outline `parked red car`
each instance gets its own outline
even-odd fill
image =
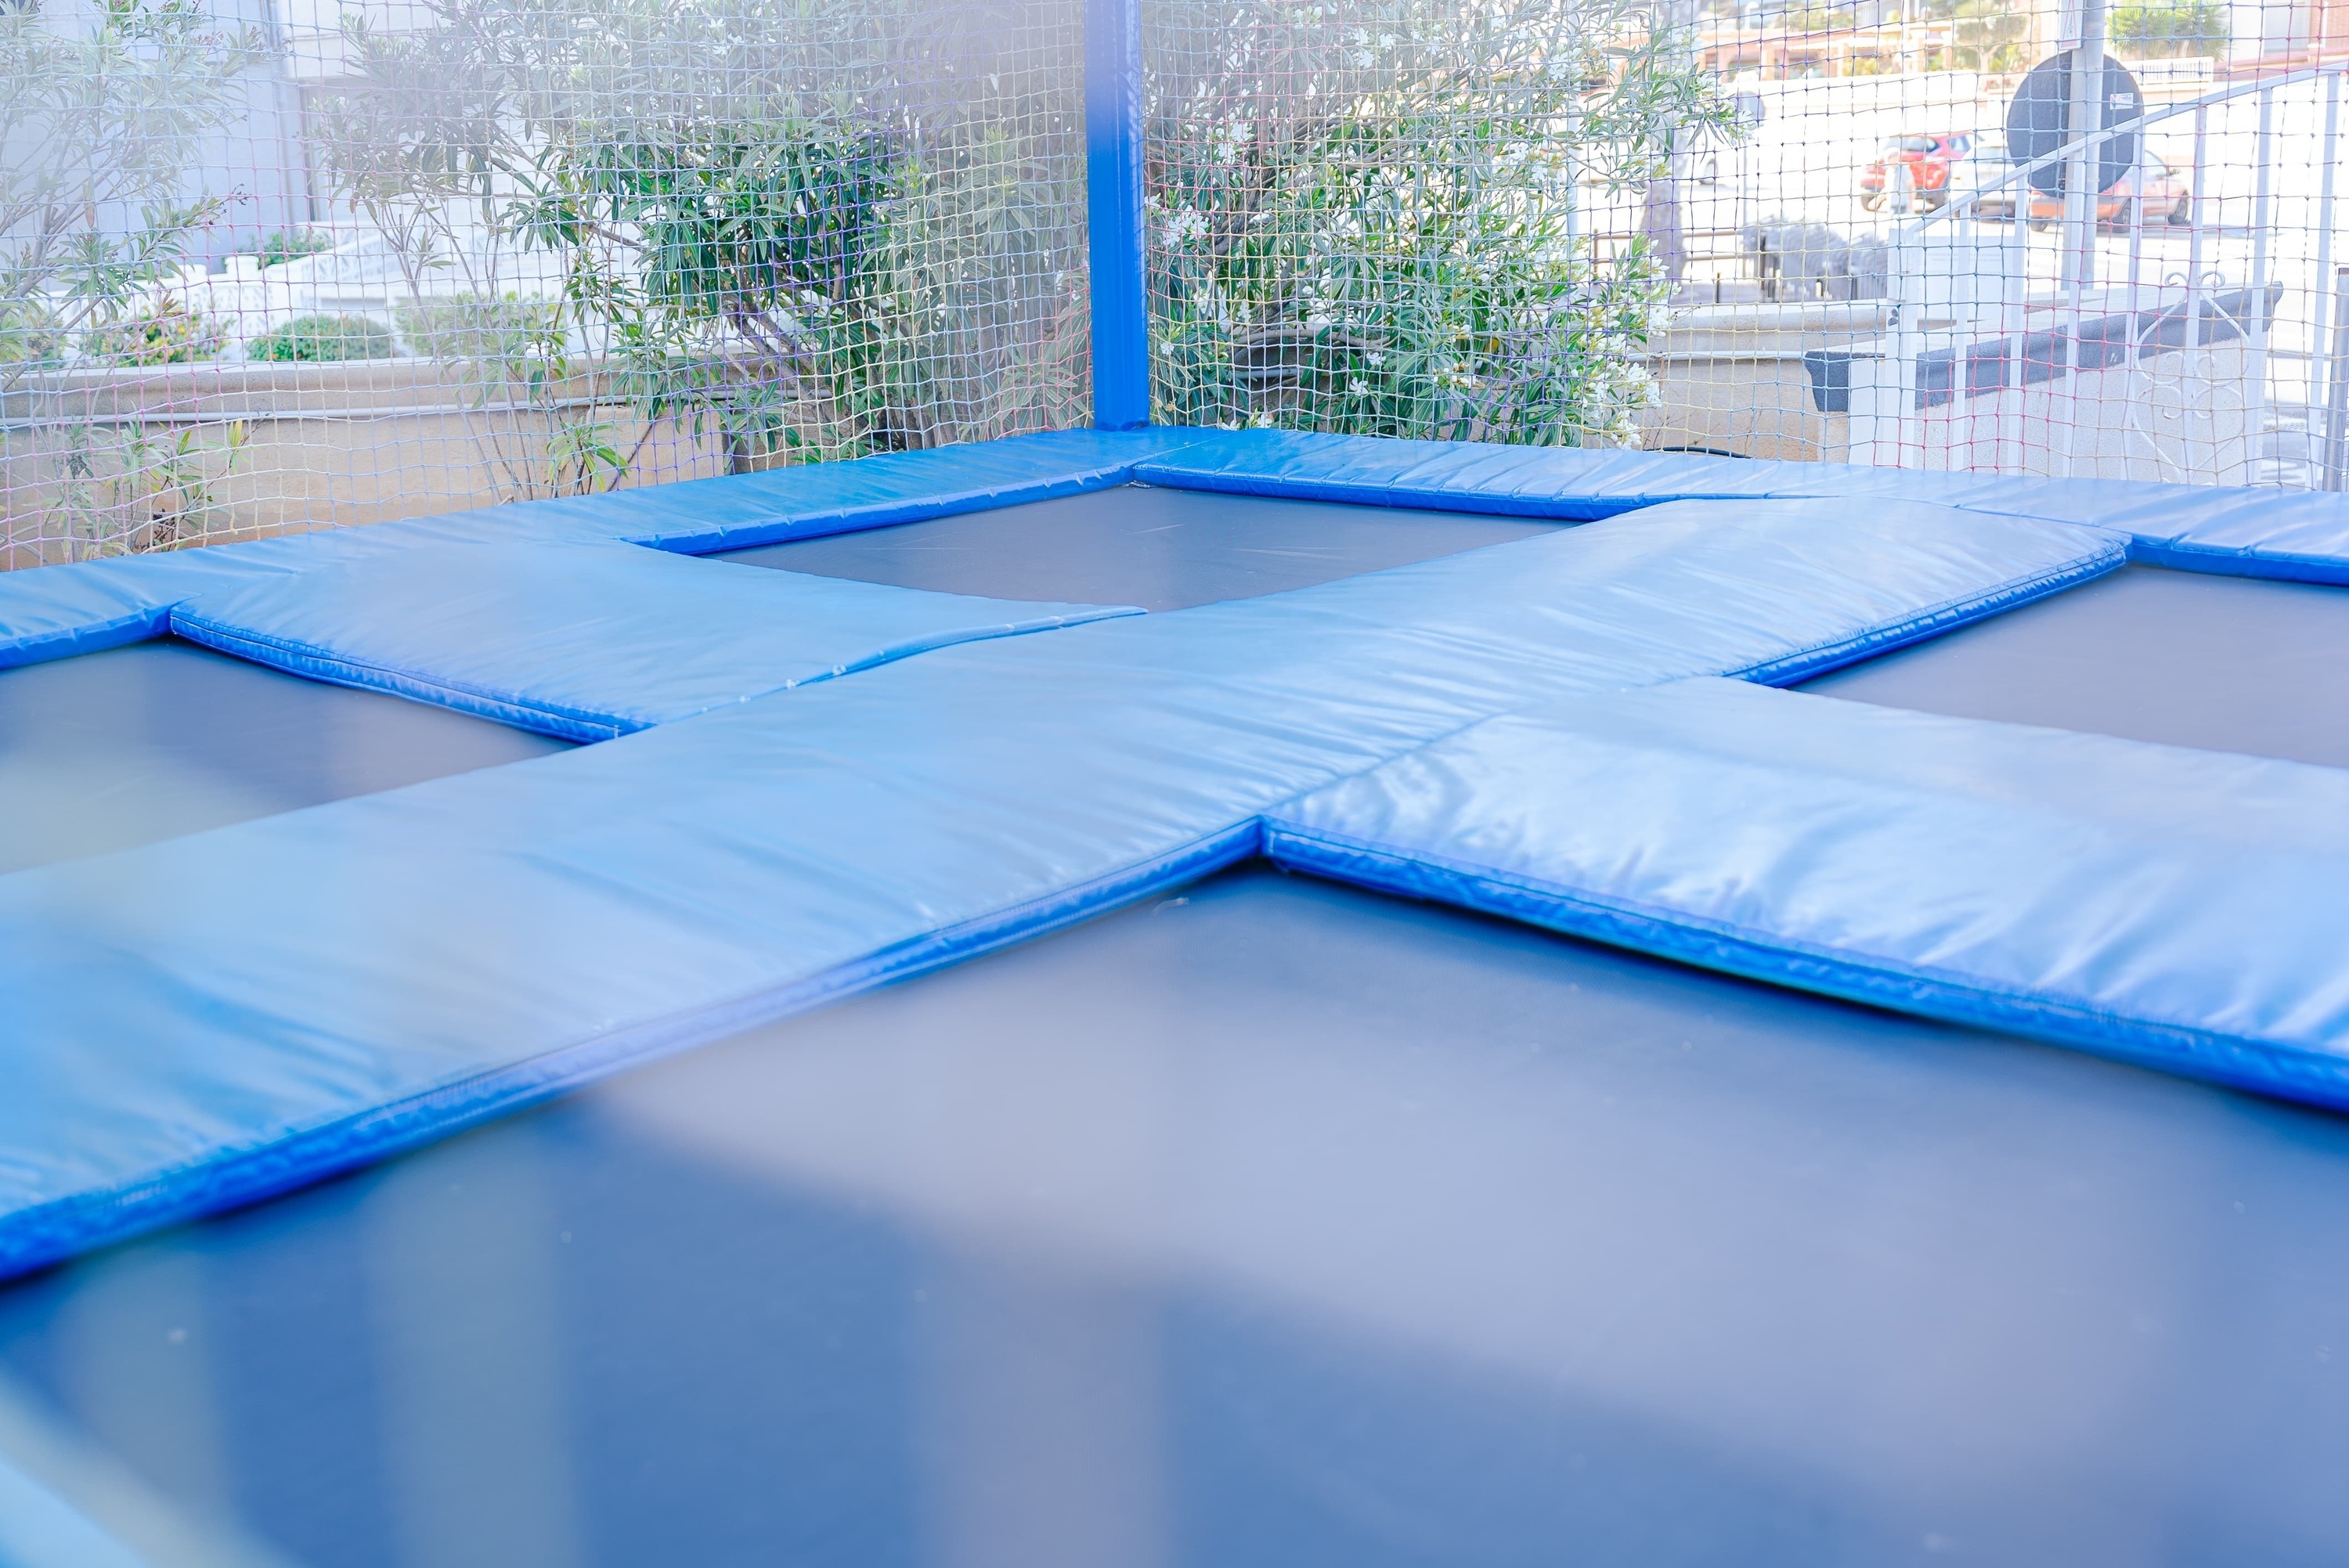
[[[1949,198],[1952,165],[1973,154],[1977,138],[1971,133],[1935,132],[1892,137],[1884,141],[1880,156],[1867,165],[1861,176],[1862,207],[1872,211],[1883,209],[1890,196],[1890,185],[1898,183],[1894,170],[1902,164],[1909,169],[1910,189],[1920,204],[1928,210],[1940,207]]]
[[[2100,224],[2124,226],[2131,222],[2130,202],[2141,196],[2144,202],[2144,222],[2189,225],[2193,218],[2191,169],[2173,165],[2148,147],[2141,151],[2137,166],[2097,199],[2096,216]],[[2064,197],[2034,191],[2030,194],[2028,218],[2033,228],[2044,229],[2061,222],[2064,217]],[[1973,208],[1979,218],[1993,221],[2012,221],[2015,211],[2014,186],[1982,195]]]

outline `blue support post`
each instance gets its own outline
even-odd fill
[[[1106,429],[1138,428],[1149,422],[1148,319],[1143,252],[1143,107],[1140,0],[1086,0],[1085,68],[1092,380],[1095,428]]]

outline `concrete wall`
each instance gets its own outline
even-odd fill
[[[730,459],[719,433],[666,419],[649,423],[584,375],[552,389],[538,406],[518,407],[512,388],[483,385],[462,366],[390,361],[352,366],[196,366],[52,377],[0,397],[0,566],[16,567],[191,542],[212,542],[456,511],[577,490],[578,476],[555,473],[549,451],[562,426],[595,424],[630,462],[622,488],[727,472]]]

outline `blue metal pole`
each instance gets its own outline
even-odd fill
[[[1092,377],[1095,428],[1106,429],[1133,429],[1148,424],[1150,407],[1147,299],[1143,251],[1143,108],[1140,0],[1086,0],[1085,66]]]

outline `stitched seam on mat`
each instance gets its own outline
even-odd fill
[[[1767,685],[1777,679],[1795,679],[1817,673],[1824,655],[1870,655],[1914,641],[1944,624],[1951,628],[1982,618],[2017,603],[2042,596],[2127,564],[2127,542],[2116,537],[2108,547],[1999,586],[1951,599],[1868,632],[1820,642],[1776,657],[1725,673],[1730,677]]]
[[[194,639],[266,665],[273,662],[261,655],[275,653],[355,673],[352,684],[377,690],[396,680],[422,693],[442,693],[499,707],[518,714],[534,715],[619,733],[643,727],[607,711],[567,707],[451,680],[438,679],[398,667],[374,664],[295,639],[257,634],[174,611],[170,618],[172,627],[191,627]]]
[[[1400,868],[1426,867],[1464,882],[1486,884],[1524,897],[1674,931],[1687,931],[1764,953],[1793,954],[1828,967],[1925,985],[1963,997],[2004,1004],[1999,1011],[2029,1019],[2053,1016],[2093,1026],[2101,1023],[2134,1033],[2158,1033],[2199,1051],[2234,1054],[2248,1047],[2322,1070],[2306,1075],[2313,1081],[2349,1081],[2349,1061],[2303,1046],[2256,1036],[2227,1034],[2145,1015],[2123,1013],[2064,992],[2018,987],[2005,983],[1792,937],[1773,936],[1731,923],[1637,901],[1583,892],[1526,874],[1388,845],[1268,816],[1265,854],[1278,862],[1282,841],[1339,851],[1374,863]],[[1883,1007],[1887,1004],[1857,987],[1836,994]],[[1299,869],[1319,869],[1300,861]]]

